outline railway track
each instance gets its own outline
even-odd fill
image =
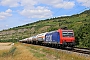
[[[84,48],[74,47],[74,49],[67,48],[63,49],[65,50],[78,53],[79,54],[87,56],[90,56],[90,49],[86,48]]]
[[[50,47],[52,46],[43,45],[44,46],[42,47],[48,48],[55,49],[53,50],[63,51],[69,53],[75,53],[86,57],[90,57],[90,49],[88,48],[84,48],[74,47],[72,50],[70,47],[64,48]],[[33,45],[38,46],[34,44],[33,44]],[[39,46],[43,46],[41,45],[39,45]]]
[[[74,47],[72,50],[70,47],[64,48],[59,48],[48,46],[43,46],[45,47],[57,50],[63,51],[69,53],[75,53],[86,57],[90,57],[90,49],[86,48],[84,48]]]
[[[86,48],[74,47],[73,49],[70,47],[62,48],[58,48],[49,46],[45,46],[47,47],[57,49],[69,51],[78,53],[82,53],[81,54],[90,56],[90,48]]]
[[[90,55],[90,49],[86,48],[81,48],[75,47],[74,49],[81,53],[88,54]]]
[[[59,48],[53,47],[55,48],[50,47],[46,47],[46,48],[50,48],[56,50],[60,51],[58,50],[68,53],[75,53],[81,56],[90,57],[90,51],[87,47],[87,50],[86,48],[82,48],[82,49],[77,47],[76,49],[76,47],[72,49],[70,47],[64,48]]]

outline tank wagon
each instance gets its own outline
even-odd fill
[[[75,46],[75,39],[73,30],[63,29],[58,29],[58,30],[44,33],[39,34],[35,36],[22,40],[20,40],[20,42],[31,43],[37,44],[48,45],[59,47],[71,47]]]
[[[19,40],[19,42],[26,43],[28,43],[26,42],[30,39],[28,38],[24,38],[26,39]]]

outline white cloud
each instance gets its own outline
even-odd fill
[[[54,7],[67,9],[73,8],[74,4],[75,3],[69,2],[62,2],[64,3],[54,5]]]
[[[10,25],[5,25],[7,27]]]
[[[36,3],[37,5],[37,1],[35,0],[1,0],[0,5],[5,6],[11,7],[15,7],[22,6],[30,8],[31,7],[35,5]]]
[[[82,6],[90,7],[90,0],[77,0],[78,2],[82,4]]]
[[[25,8],[33,8],[35,4],[36,5],[37,4],[36,0],[21,0],[20,2],[22,7],[23,5],[24,7]]]
[[[9,9],[5,11],[8,13],[11,13],[12,11],[13,10]]]
[[[72,15],[62,15],[58,17],[70,16]]]
[[[74,2],[70,2],[67,0],[68,1],[58,0],[51,0],[53,1],[49,0],[39,0],[37,1],[45,4],[50,5],[56,8],[61,8],[68,9],[73,8],[74,4],[75,6]]]
[[[0,24],[0,30],[7,29],[9,28],[9,25],[4,24]]]
[[[10,9],[9,9],[4,12],[0,12],[0,20],[5,19],[7,17],[12,16],[11,12],[13,11]]]
[[[4,6],[15,7],[19,6],[19,2],[18,4],[19,0],[1,0],[0,5]]]
[[[74,4],[75,6],[74,2],[70,2],[61,0],[51,0],[53,1],[47,0],[21,0],[21,6],[24,6],[24,8],[20,13],[19,11],[20,14],[29,18],[48,18],[52,16],[52,14],[51,10],[47,9],[49,8],[39,6],[35,7],[38,3],[40,4],[44,4],[52,6],[56,8],[61,8],[68,9],[73,8]]]
[[[31,9],[25,9],[20,12],[20,14],[29,18],[48,18],[52,16],[52,12],[48,9],[47,8],[38,6],[37,8]]]
[[[48,18],[52,16],[52,13],[50,9],[43,6],[42,5],[43,4],[47,5],[51,6],[55,8],[61,8],[68,9],[73,8],[74,4],[75,6],[74,2],[72,2],[68,0],[63,0],[65,1],[61,0],[51,0],[53,1],[49,0],[1,0],[0,3],[0,5],[4,6],[13,7],[19,7],[17,6],[21,7],[21,5],[23,10],[19,12],[20,14],[29,18]],[[12,11],[8,10],[7,12],[3,12],[1,13],[5,15],[0,16],[1,19],[2,17],[2,19],[6,17],[5,14],[9,16],[10,16],[10,12]],[[36,6],[39,4],[41,4],[40,6]],[[48,7],[49,6],[47,6],[47,7]],[[1,15],[1,14],[0,13],[0,15]]]
[[[0,4],[3,6],[15,7],[20,6],[24,6],[24,8],[31,8],[38,4],[39,3],[48,5],[52,6],[56,8],[61,8],[68,9],[73,8],[74,4],[75,5],[73,1],[65,0],[51,0],[53,1],[49,0],[1,0],[1,3]]]

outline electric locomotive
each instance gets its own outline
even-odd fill
[[[45,36],[45,41],[43,42],[47,43],[52,44],[59,46],[57,45],[64,47],[68,47],[66,46],[71,47],[75,46],[75,39],[73,30],[62,29],[58,29],[57,31],[48,32]]]

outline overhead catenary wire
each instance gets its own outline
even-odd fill
[[[61,9],[61,8],[55,12],[54,15],[56,15]],[[62,7],[64,7],[68,4],[66,4]],[[70,0],[67,1],[69,2]]]
[[[78,14],[80,12],[84,11],[90,8],[88,7],[86,7],[77,12],[75,13]],[[78,8],[80,7],[78,5],[74,10],[74,11]],[[67,13],[65,14],[67,14],[73,11],[72,9],[71,11],[70,11]],[[84,3],[88,3],[89,0],[88,0]]]
[[[82,11],[86,11],[84,10],[89,9],[89,7],[86,7],[77,12],[77,14]],[[54,15],[56,15],[61,9],[61,8],[55,12]],[[66,13],[66,15],[71,12],[74,10],[70,10],[70,11]],[[78,8],[80,7],[78,6],[77,6],[74,11]],[[88,0],[84,3],[88,3],[89,0]],[[63,5],[66,6],[68,4]],[[69,1],[71,0],[67,0]]]

